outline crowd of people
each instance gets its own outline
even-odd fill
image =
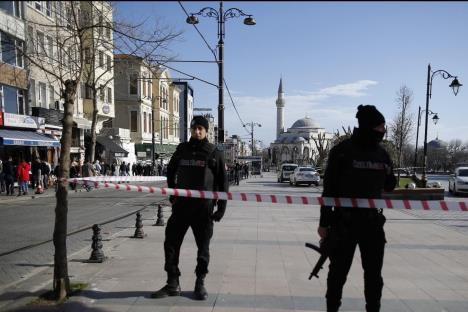
[[[59,174],[60,166],[58,165],[54,167],[44,159],[36,158],[30,162],[25,161],[24,159],[14,162],[11,156],[4,160],[0,160],[0,194],[11,196],[16,194],[17,196],[28,195],[31,189],[37,193],[41,193],[55,184],[56,178]],[[142,162],[132,163],[123,161],[119,163],[116,161],[110,164],[97,160],[93,163],[86,161],[81,165],[77,160],[73,160],[70,165],[70,170],[69,174],[70,178],[97,176],[146,176],[157,175],[161,176],[166,175],[167,167],[165,164],[159,164],[153,169],[151,164]],[[76,190],[76,184],[70,183],[72,189]]]
[[[13,162],[12,157],[8,157],[5,161],[0,160],[0,194],[4,192],[7,196],[11,196],[17,194],[17,196],[26,195],[29,193],[29,186],[33,189],[47,189],[51,183],[51,165],[46,161],[39,158],[34,159],[32,162],[28,162],[21,158],[17,163]],[[15,193],[15,183],[18,189]]]

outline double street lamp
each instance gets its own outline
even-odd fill
[[[246,25],[252,26],[256,24],[255,19],[250,15],[237,8],[231,8],[224,11],[223,8],[223,2],[220,0],[219,7],[219,11],[211,7],[206,7],[202,9],[197,13],[191,13],[191,15],[187,17],[186,22],[193,25],[200,23],[196,15],[207,17],[216,18],[218,22],[218,68],[219,72],[218,89],[219,102],[218,107],[218,143],[224,143],[224,69],[224,65],[223,61],[224,55],[225,21],[230,18],[245,16],[244,23]]]
[[[432,91],[432,82],[435,75],[438,74],[445,79],[454,78],[449,86],[453,90],[455,97],[458,93],[459,89],[462,85],[458,80],[456,76],[451,75],[451,74],[444,70],[437,70],[433,72],[431,70],[431,66],[432,65],[428,64],[427,77],[427,87],[426,98],[425,121],[425,126],[424,147],[424,151],[423,168],[422,179],[423,187],[427,186],[426,170],[427,158],[427,141],[428,119],[429,113],[431,112],[429,109],[429,101],[431,97]]]
[[[419,131],[421,120],[421,114],[427,110],[421,110],[421,108],[419,105],[418,114],[417,128],[416,139],[415,149],[414,166],[412,167],[416,168],[417,166],[418,147],[418,143]],[[429,115],[433,115],[432,120],[435,126],[437,124],[440,118],[439,118],[437,113],[435,113],[430,110],[429,111]]]
[[[250,132],[251,134],[252,152],[252,156],[255,156],[256,152],[255,150],[254,133],[254,127],[256,126],[261,127],[262,125],[258,123],[252,122],[251,122],[243,125],[243,127],[250,126],[251,128]]]

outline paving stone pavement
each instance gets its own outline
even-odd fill
[[[22,284],[0,295],[0,309],[11,311],[205,311],[325,311],[326,267],[321,273],[319,279],[308,280],[309,274],[319,255],[304,246],[304,241],[317,242],[316,228],[318,224],[319,206],[284,205],[260,203],[230,202],[225,217],[220,223],[216,223],[211,248],[210,272],[205,282],[210,296],[207,301],[196,301],[191,297],[195,280],[196,246],[191,231],[187,233],[181,252],[180,260],[182,296],[160,299],[151,299],[150,294],[164,285],[165,281],[163,244],[165,227],[149,226],[154,222],[144,219],[144,232],[148,235],[143,239],[131,239],[134,229],[127,227],[104,243],[104,251],[109,260],[101,264],[90,264],[80,261],[89,257],[89,249],[70,257],[69,270],[72,282],[89,282],[88,288],[58,307],[33,306],[24,305],[35,296],[51,287],[51,270],[46,270],[30,279],[28,288]],[[382,301],[382,311],[409,312],[468,312],[468,235],[449,226],[444,226],[400,211],[390,210],[385,212],[387,218],[386,231],[388,244],[386,250],[383,273],[385,283]],[[344,291],[342,311],[364,311],[363,282],[359,251],[357,251]],[[231,190],[253,191],[263,190],[249,179]],[[15,292],[21,292],[21,298],[15,302],[7,300]],[[257,182],[274,180],[272,173],[261,178],[257,178]],[[304,193],[312,189],[303,188]],[[169,214],[166,210],[166,221]]]

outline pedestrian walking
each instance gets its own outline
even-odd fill
[[[6,195],[14,195],[14,188],[15,170],[14,166],[11,155],[5,163],[4,161],[3,166],[4,179],[5,183]]]
[[[209,246],[213,233],[213,221],[219,222],[224,215],[226,207],[226,200],[218,200],[176,197],[169,197],[172,204],[172,214],[168,220],[165,235],[164,249],[165,253],[165,264],[164,268],[167,273],[167,284],[151,296],[155,298],[180,295],[179,277],[181,273],[178,266],[180,248],[187,230],[191,227],[195,238],[198,250],[197,257],[197,265],[195,271],[197,277],[194,290],[194,297],[198,300],[206,300],[208,296],[204,283],[210,259]],[[179,144],[168,165],[167,172],[167,183],[169,188],[191,189],[198,190],[227,192],[229,188],[227,178],[223,153],[217,149],[215,145],[210,143],[207,138],[207,132],[209,128],[208,120],[201,116],[195,116],[191,123],[191,137],[189,141]],[[215,204],[218,209],[213,213]]]
[[[17,168],[18,191],[18,196],[25,195],[29,194],[28,193],[28,186],[30,178],[29,173],[31,169],[31,168],[30,164],[23,160],[21,160]]]
[[[238,185],[239,185],[240,176],[240,172],[241,168],[240,164],[236,161],[234,167],[234,174],[235,184]]]
[[[5,175],[3,171],[3,164],[1,158],[0,161],[0,193],[4,192],[6,190],[5,181]]]
[[[326,303],[328,312],[336,312],[341,305],[342,293],[357,245],[360,249],[362,266],[364,271],[364,292],[367,312],[379,312],[383,285],[382,270],[386,239],[384,229],[385,218],[381,210],[365,208],[359,209],[352,209],[345,207],[337,207],[321,206],[318,234],[323,239],[334,239],[334,247],[330,254],[330,262],[327,283]],[[323,197],[368,198],[381,198],[382,190],[389,191],[394,189],[396,182],[390,157],[384,148],[379,144],[382,140],[386,131],[384,117],[373,105],[359,105],[357,115],[359,127],[354,129],[352,136],[332,148],[329,154],[328,163],[324,177]]]
[[[31,167],[32,177],[32,187],[33,189],[39,187],[37,186],[42,186],[42,180],[41,167],[42,167],[40,158],[36,158],[32,163]]]
[[[49,180],[51,168],[49,163],[45,160],[44,159],[41,163],[41,168],[43,187],[44,189],[48,189],[49,184]]]

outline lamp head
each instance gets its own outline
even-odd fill
[[[455,96],[457,95],[459,91],[459,87],[463,86],[461,85],[463,84],[459,83],[458,78],[457,80],[456,76],[449,86],[450,87],[452,88]]]
[[[186,22],[189,24],[194,25],[199,23],[199,22],[198,18],[194,15],[193,14],[191,15],[188,17],[187,16]]]
[[[244,24],[247,25],[251,26],[256,25],[256,22],[254,18],[250,15],[244,19]]]
[[[437,113],[435,114],[434,115],[432,119],[433,123],[436,125],[438,122],[440,118],[438,117]]]

